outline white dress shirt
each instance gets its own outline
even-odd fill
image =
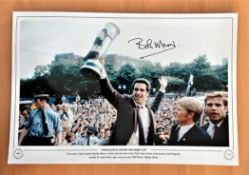
[[[209,125],[207,129],[207,132],[211,138],[212,139],[213,139],[215,131],[215,125],[211,122],[209,122]],[[220,127],[224,120],[220,121],[217,125],[218,129]]]
[[[178,133],[178,141],[180,141],[185,134],[193,127],[195,123],[193,123],[189,125],[180,126],[180,129]]]
[[[139,109],[139,113],[141,120],[141,121],[143,128],[145,143],[147,142],[149,132],[150,122],[149,110],[148,108],[144,106],[140,106]],[[127,145],[139,145],[139,125],[136,131],[136,133],[133,132],[133,133]]]

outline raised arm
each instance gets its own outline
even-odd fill
[[[102,57],[100,57],[99,60],[102,65],[102,68],[100,72],[101,72],[100,79],[100,86],[102,95],[115,107],[117,108],[118,104],[118,100],[120,99],[121,95],[121,94],[114,89],[111,84],[106,72],[104,65],[104,58]]]
[[[151,107],[152,111],[155,112],[157,111],[161,101],[166,91],[166,88],[168,84],[168,82],[166,78],[167,77],[162,77],[159,79],[160,87],[159,91]]]

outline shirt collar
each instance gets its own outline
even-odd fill
[[[191,123],[193,124],[187,125],[179,126],[181,125],[177,126],[180,127],[180,130],[184,131],[188,132],[187,131],[193,127],[195,123]]]
[[[220,128],[220,127],[224,120],[221,120],[220,122],[216,124],[216,127]],[[215,127],[215,124],[210,121],[210,123],[211,127]]]
[[[135,100],[133,98],[134,103],[136,108],[144,109],[146,106],[146,104],[137,104]]]
[[[179,130],[178,137],[178,142],[181,138],[182,140],[182,137],[196,124],[194,123],[193,123],[189,125],[179,126],[178,125]]]
[[[143,105],[139,104],[138,105],[135,101],[135,104],[136,108],[143,109],[147,106],[144,104]]]

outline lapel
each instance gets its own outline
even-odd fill
[[[146,106],[149,112],[150,122],[150,129],[153,129],[153,133],[154,131],[154,124],[153,120],[154,122],[153,117],[154,113],[148,105],[146,103],[145,108]]]
[[[133,110],[133,115],[131,116],[133,119],[133,130],[134,132],[134,128],[135,128],[138,121],[137,122],[138,118],[137,120],[138,115],[137,117],[137,112],[136,105],[132,96],[129,96],[131,105]]]
[[[154,114],[150,107],[149,108],[148,104],[145,104],[145,106],[148,110],[149,112],[150,124],[148,136],[147,143],[148,145],[152,145],[154,141],[153,142],[154,138],[154,131],[155,133],[154,125],[153,114]],[[132,96],[129,96],[131,105],[133,109],[133,132],[135,127],[136,127],[137,121],[138,120],[137,117],[138,117],[137,114],[136,104]]]
[[[179,141],[179,143],[182,142],[183,142],[183,143],[188,141],[190,137],[191,140],[192,139],[194,138],[192,138],[194,134],[196,129],[196,125],[195,125],[187,131]]]
[[[202,127],[206,132],[210,124],[208,121],[206,124],[202,126]]]
[[[176,124],[172,131],[172,139],[176,144],[178,141],[178,135],[180,127],[177,123],[177,126]]]
[[[228,120],[226,117],[222,122],[220,126],[221,127],[216,128],[215,131],[213,140],[217,140],[216,139],[220,140],[221,138],[219,137],[224,137],[224,134],[228,132],[227,129],[228,124]]]
[[[133,110],[133,117],[132,115],[133,119],[133,127],[134,125],[133,130],[137,122],[137,111],[136,107],[137,108],[134,100],[132,96],[130,96],[130,99]],[[152,128],[154,133],[154,124],[153,120],[154,122],[153,117],[154,113],[151,109],[146,103],[145,106],[148,110],[149,111],[150,123],[150,131]]]
[[[179,128],[179,126],[180,125],[176,124],[172,126],[174,127],[171,128],[171,132],[170,137],[168,143],[170,145],[178,145],[178,140],[177,142],[178,138],[178,133],[177,128]]]

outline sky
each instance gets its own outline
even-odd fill
[[[46,65],[51,63],[56,54],[67,53],[74,53],[81,56],[85,56],[90,50],[97,35],[106,24],[111,22],[117,25],[120,29],[120,33],[111,44],[106,54],[118,54],[132,57],[138,59],[143,56],[154,54],[143,59],[152,61],[153,63],[160,62],[163,66],[173,62],[188,63],[200,55],[206,54],[209,62],[213,65],[222,64],[223,58],[231,59],[232,47],[232,18],[194,17],[183,18],[183,16],[151,15],[139,16],[130,15],[126,16],[118,15],[113,16],[97,14],[85,15],[81,12],[76,15],[52,16],[28,17],[19,18],[17,23],[16,38],[21,38],[15,40],[17,47],[16,53],[20,63],[20,77],[23,78],[33,77],[34,69],[37,65]],[[172,49],[162,52],[163,48],[155,48],[154,43],[161,42],[168,44],[174,43],[176,47],[167,47]],[[148,40],[152,42],[152,48],[142,49],[136,44],[139,40],[128,41],[135,38],[141,38],[141,48]]]

